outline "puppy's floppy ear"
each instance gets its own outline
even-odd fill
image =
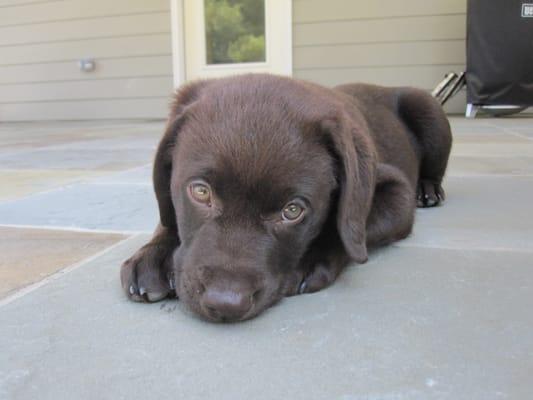
[[[170,184],[172,171],[172,154],[177,141],[177,137],[186,117],[186,110],[199,96],[200,90],[208,84],[208,81],[198,81],[186,85],[179,89],[175,96],[164,134],[158,146],[154,162],[153,173],[153,181],[155,193],[158,203],[161,225],[177,232],[177,224],[175,211],[171,196]]]
[[[340,189],[337,211],[337,228],[345,249],[350,257],[357,262],[363,263],[368,259],[366,243],[366,222],[371,209],[376,177],[376,157],[369,138],[365,132],[366,128],[363,124],[359,124],[349,115],[343,111],[333,118],[324,119],[321,123],[321,129],[329,134],[329,140],[339,162],[338,178]]]

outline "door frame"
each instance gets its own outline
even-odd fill
[[[174,87],[177,88],[186,82],[186,63],[185,40],[184,7],[184,0],[170,0],[171,36],[172,52],[173,74],[173,79]],[[292,44],[292,0],[285,0],[286,4],[282,28],[285,32],[286,38],[284,42],[284,58],[285,62],[284,69],[284,74],[292,76],[292,58],[293,53]]]

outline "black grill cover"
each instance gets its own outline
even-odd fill
[[[533,106],[533,0],[468,0],[467,19],[467,69],[466,73],[468,102],[473,104],[494,105],[514,105]]]

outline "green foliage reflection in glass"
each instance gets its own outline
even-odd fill
[[[244,63],[249,62],[265,62],[265,11],[264,0],[204,0],[206,35],[206,64]]]

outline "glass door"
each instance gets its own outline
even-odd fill
[[[199,78],[216,77],[251,72],[265,72],[289,75],[292,73],[291,0],[184,0],[185,64],[185,78],[189,80]]]

